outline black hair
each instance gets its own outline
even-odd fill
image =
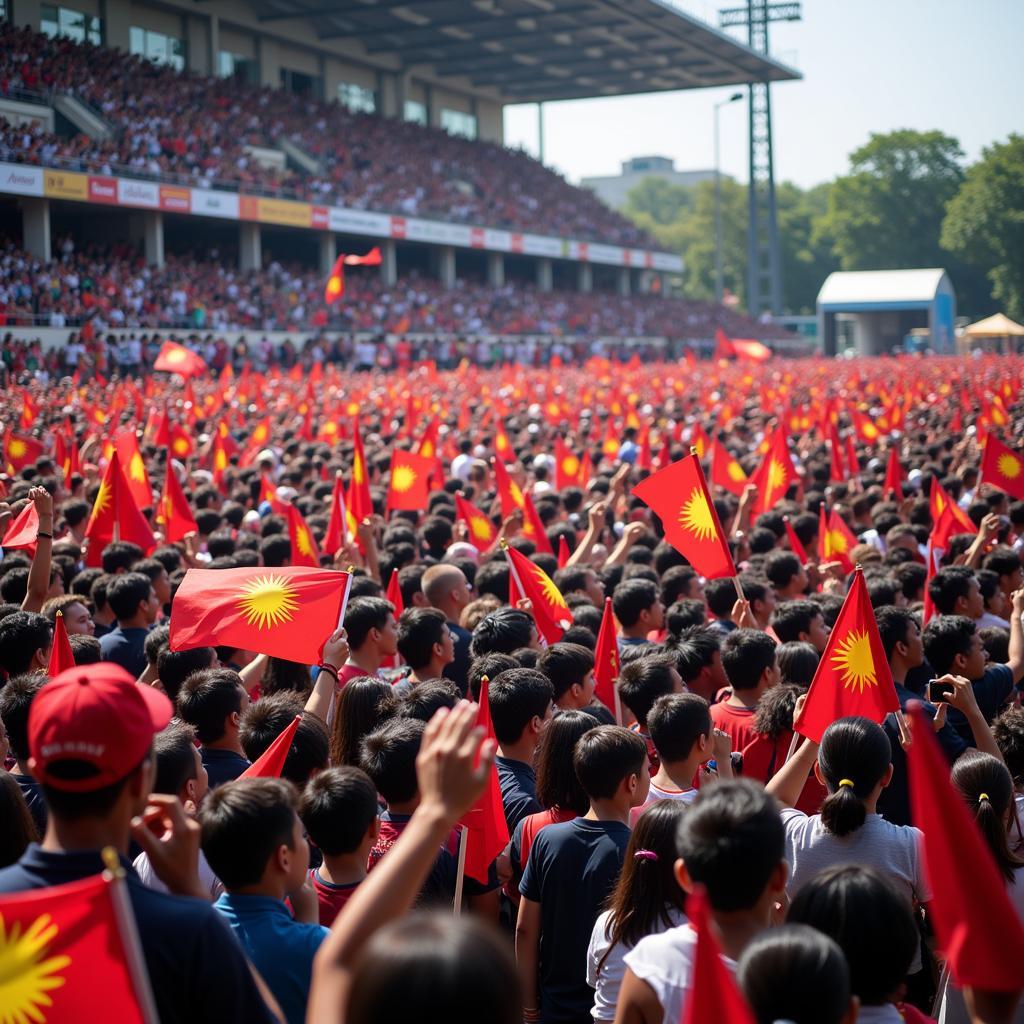
[[[398,621],[398,633],[397,646],[398,652],[411,669],[417,671],[429,665],[433,656],[433,649],[435,645],[443,644],[448,628],[445,615],[439,609],[428,607],[413,607],[404,609]]]
[[[780,683],[791,683],[805,688],[810,686],[820,661],[820,655],[815,646],[807,642],[791,641],[779,646],[776,653],[777,663],[780,673]]]
[[[356,650],[361,649],[372,629],[383,630],[387,624],[389,617],[394,614],[394,606],[384,598],[376,597],[359,597],[351,599],[347,607],[344,622],[350,648]]]
[[[272,568],[283,567],[291,562],[291,545],[289,537],[285,534],[272,534],[263,538],[260,543],[259,553],[264,566]]]
[[[44,684],[48,681],[46,675],[40,672],[18,674],[12,677],[0,689],[0,718],[3,722],[7,732],[11,751],[23,768],[30,754],[28,740],[28,721],[31,704]]]
[[[69,646],[76,666],[96,664],[103,660],[100,642],[95,636],[83,634],[73,634],[68,637]]]
[[[688,684],[697,678],[704,669],[712,665],[716,655],[720,654],[721,646],[721,635],[717,630],[703,626],[696,626],[688,629],[667,645],[666,650],[675,656],[677,668],[684,682]]]
[[[615,616],[625,629],[635,626],[643,613],[660,600],[657,585],[646,579],[634,577],[623,581],[616,586],[612,595],[613,609]]]
[[[11,676],[19,675],[27,672],[37,651],[46,651],[52,644],[52,625],[46,617],[33,612],[17,611],[0,619],[0,667]]]
[[[1024,708],[1019,705],[1009,705],[992,723],[993,736],[1016,787],[1024,787]],[[0,710],[0,718],[6,719]]]
[[[647,727],[652,741],[662,762],[681,762],[690,756],[695,745],[701,736],[710,736],[712,724],[708,703],[704,698],[691,692],[660,696],[651,709],[647,718]]]
[[[37,828],[18,782],[10,772],[0,770],[0,820],[4,821],[4,826],[0,831],[0,868],[8,867],[19,860],[30,843],[36,842],[41,838],[38,834]]]
[[[467,674],[468,689],[474,700],[479,700],[483,676],[494,680],[501,672],[522,667],[511,654],[494,652],[474,657],[470,664]]]
[[[302,791],[299,806],[299,815],[311,841],[327,856],[352,853],[358,849],[379,813],[376,788],[365,772],[353,766],[337,766],[321,771],[311,777]]]
[[[836,720],[825,730],[818,753],[818,763],[829,793],[820,809],[821,822],[826,831],[838,837],[846,836],[862,826],[866,818],[865,801],[883,778],[892,761],[891,743],[886,733],[879,725],[864,717],[848,717]]]
[[[154,584],[163,574],[166,574],[166,569],[159,560],[150,557],[140,559],[131,564],[131,572],[144,575]]]
[[[708,581],[705,585],[705,596],[709,609],[716,619],[728,619],[737,599],[735,585],[732,578],[721,578]]]
[[[756,905],[783,859],[784,831],[777,801],[759,784],[745,779],[719,780],[714,786],[702,788],[682,819],[677,832],[677,850],[693,882],[705,886],[712,908],[721,912],[750,909]]]
[[[907,609],[894,606],[876,609],[875,617],[882,646],[887,660],[891,662],[895,646],[899,643],[906,643],[909,631],[918,624],[915,616]]]
[[[876,610],[888,606],[894,606],[900,589],[896,582],[891,577],[876,574],[866,578],[865,582],[870,604]]]
[[[101,556],[102,569],[105,573],[113,575],[122,571],[127,573],[133,563],[142,559],[145,553],[140,546],[128,541],[113,541],[104,547]]]
[[[380,795],[389,803],[406,803],[416,796],[418,789],[416,770],[416,761],[425,728],[424,722],[408,718],[396,718],[388,721],[363,739],[360,752],[360,766],[370,778]]]
[[[1002,546],[994,549],[985,556],[982,564],[984,569],[995,572],[997,576],[1011,575],[1021,568],[1021,561],[1018,555],[1010,548]]]
[[[563,642],[559,642],[550,645],[541,652],[538,658],[536,668],[546,676],[553,688],[553,697],[556,702],[574,685],[581,685],[587,674],[593,670],[595,665],[594,653],[581,645]]]
[[[927,570],[925,566],[915,561],[905,561],[893,567],[891,573],[893,577],[898,583],[907,601],[914,601],[918,598],[925,584],[927,576]]]
[[[154,737],[153,748],[156,764],[154,781],[152,791],[156,793],[178,796],[182,789],[190,779],[196,778],[195,745],[196,736],[194,728],[185,722],[175,719]]]
[[[306,698],[312,690],[313,684],[309,667],[306,663],[292,661],[274,656],[269,656],[261,683],[261,696],[268,696],[278,693],[297,693]]]
[[[255,762],[299,715],[300,720],[293,737],[280,775],[300,788],[317,772],[326,768],[329,763],[329,740],[325,725],[318,717],[303,710],[304,699],[294,691],[285,690],[269,696],[264,696],[249,705],[243,714],[240,726],[239,741],[248,759]]]
[[[518,668],[502,672],[489,682],[488,695],[495,735],[499,744],[510,744],[518,741],[534,717],[545,718],[553,700],[553,686],[544,674],[534,669]]]
[[[147,601],[152,590],[152,584],[149,577],[141,573],[127,572],[115,577],[108,586],[108,605],[118,621],[131,619],[137,612],[140,604]]]
[[[974,572],[965,566],[945,566],[937,571],[928,583],[928,592],[937,612],[942,615],[953,615],[957,600],[962,597],[966,598],[970,590],[971,583],[976,580]]]
[[[244,689],[238,672],[223,668],[208,668],[193,673],[183,682],[176,699],[176,711],[179,718],[193,726],[201,743],[211,743],[222,739],[225,733],[225,719],[233,713],[241,713]]]
[[[29,567],[16,566],[6,571],[0,578],[0,600],[8,603],[20,605],[24,602],[27,592],[29,573]]]
[[[275,850],[283,845],[291,849],[298,794],[291,782],[278,778],[243,778],[226,783],[210,791],[200,806],[198,815],[202,830],[202,850],[212,870],[229,891],[259,883]]]
[[[670,637],[677,637],[687,629],[703,626],[707,618],[707,608],[702,600],[686,598],[676,601],[666,609],[665,624],[667,632]]]
[[[398,580],[404,608],[412,607],[416,596],[422,593],[422,578],[428,567],[421,562],[401,568],[398,573]]]
[[[157,665],[160,652],[168,646],[170,633],[169,624],[163,624],[152,628],[145,637],[143,645],[147,663],[153,666]]]
[[[55,817],[66,822],[74,822],[89,818],[103,818],[109,815],[130,781],[152,757],[152,749],[149,749],[132,770],[113,783],[88,791],[67,791],[45,783],[40,784],[48,811]],[[90,777],[98,771],[93,764],[70,758],[55,763],[51,761],[47,767],[48,774],[56,778],[64,777],[79,780]]]
[[[580,737],[598,726],[597,720],[585,711],[567,710],[558,712],[542,733],[536,752],[536,797],[543,807],[550,809],[573,810],[578,816],[587,813],[590,802],[575,771],[573,760],[573,752]]]
[[[954,659],[958,654],[966,656],[970,651],[972,639],[976,631],[976,624],[964,615],[935,615],[927,624],[922,635],[925,656],[937,675],[942,675],[951,671]]]
[[[722,662],[725,673],[734,691],[742,691],[751,690],[757,687],[764,672],[776,664],[777,655],[775,641],[767,634],[755,629],[739,628],[728,633],[722,644]]]
[[[773,612],[770,621],[771,627],[781,643],[800,640],[800,633],[809,633],[814,618],[822,615],[822,609],[810,600],[794,600],[780,603]]]
[[[577,591],[587,591],[587,574],[593,571],[590,566],[577,564],[568,566],[557,570],[552,578],[561,593],[565,596]]]
[[[675,681],[672,674],[675,669],[675,659],[669,654],[658,653],[650,654],[645,653],[622,665],[617,685],[621,700],[632,713],[641,727],[645,727],[650,710],[659,697],[675,692]]]
[[[790,551],[784,550],[777,550],[769,553],[764,563],[764,571],[768,580],[777,590],[785,588],[802,570],[802,566],[798,557]]]
[[[510,654],[517,649],[530,646],[534,627],[532,618],[524,611],[508,607],[502,607],[484,617],[473,630],[470,648],[471,655],[475,658],[485,654],[494,653]]]
[[[194,648],[181,651],[174,651],[168,646],[161,650],[157,658],[157,673],[164,691],[172,702],[176,702],[182,686],[187,678],[197,672],[209,669],[215,659],[216,653],[213,647]]]
[[[603,725],[588,731],[578,739],[573,752],[573,765],[582,788],[590,799],[609,799],[614,796],[623,782],[631,775],[637,775],[646,770],[647,752],[646,743],[638,734],[620,726]]]
[[[456,684],[447,678],[433,678],[416,683],[397,701],[397,714],[402,717],[417,719],[425,723],[430,721],[434,714],[441,708],[453,709],[463,695]]]

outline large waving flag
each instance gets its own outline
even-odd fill
[[[172,650],[225,645],[308,664],[318,664],[324,643],[339,625],[349,580],[347,572],[299,567],[271,568],[247,567],[221,570],[189,569],[175,595],[170,622],[170,642]]]
[[[45,453],[45,446],[35,438],[25,435],[11,432],[6,435],[4,442],[4,453],[7,461],[14,471],[19,471],[26,466],[31,465],[41,456]]]
[[[988,483],[1018,500],[1024,500],[1024,459],[990,433],[986,439],[981,468],[980,482]]]
[[[930,512],[933,523],[933,534],[937,547],[947,548],[950,537],[960,534],[977,534],[977,528],[960,506],[952,500],[937,478],[933,477],[931,482],[930,503]]]
[[[889,665],[885,656],[862,571],[856,568],[852,585],[833,628],[813,679],[799,720],[794,722],[795,731],[819,743],[826,729],[839,718],[861,715],[880,724],[888,713],[898,711],[900,707]]]
[[[769,511],[785,496],[789,488],[798,478],[792,462],[784,429],[778,425],[769,440],[763,462],[750,480],[758,487],[758,497],[755,509],[757,514]]]
[[[367,518],[373,516],[374,512],[369,482],[369,473],[357,418],[353,423],[353,434],[354,452],[347,506],[350,514],[357,525],[361,523]]]
[[[505,545],[505,551],[510,567],[512,577],[521,594],[531,602],[533,616],[539,634],[547,644],[557,643],[572,623],[572,615],[559,589],[543,570],[520,552]]]
[[[104,547],[115,539],[136,543],[147,553],[152,551],[156,545],[154,536],[147,521],[137,507],[120,467],[119,457],[116,450],[111,453],[111,457],[99,487],[85,531],[85,537],[89,541],[86,553],[86,564],[94,567],[102,565],[101,557]]]
[[[38,535],[39,524],[38,513],[34,502],[30,500],[10,523],[4,536],[1,545],[4,550],[15,550],[24,549],[34,556]]]
[[[343,547],[349,544],[352,538],[341,473],[336,474],[332,494],[330,516],[323,546],[324,553],[332,557]]]
[[[632,492],[647,504],[662,520],[666,541],[678,550],[702,576],[708,579],[735,576],[736,570],[718,515],[711,500],[698,456],[694,453],[641,481]]]
[[[174,373],[183,377],[202,376],[208,372],[207,364],[200,356],[184,346],[171,341],[165,341],[162,346],[154,365],[154,370]]]

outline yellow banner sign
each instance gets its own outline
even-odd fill
[[[88,184],[88,176],[81,173],[46,170],[44,180],[44,194],[48,197],[78,200],[85,200],[89,199]]]

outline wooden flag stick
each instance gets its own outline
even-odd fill
[[[792,739],[784,761],[784,765],[795,755],[801,736],[794,728]]]
[[[453,905],[453,912],[455,916],[461,916],[465,871],[465,864],[466,854],[469,838],[469,828],[461,826],[460,837],[454,900]]]
[[[738,599],[745,602],[746,598],[738,574],[732,577],[737,595]]]
[[[337,625],[337,628],[341,628],[343,624],[349,600],[352,580],[352,574],[354,570],[354,566],[350,565],[346,568],[347,577]]]

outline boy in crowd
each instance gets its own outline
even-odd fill
[[[819,654],[823,653],[827,644],[830,631],[826,624],[820,607],[810,600],[798,599],[779,604],[771,616],[770,625],[780,643],[797,642],[807,642],[813,645]]]
[[[127,572],[114,577],[108,588],[108,602],[117,622],[117,627],[101,637],[101,651],[105,660],[119,665],[135,677],[139,677],[146,670],[145,640],[160,611],[160,605],[149,577],[139,573]]]
[[[310,879],[317,896],[319,923],[328,928],[367,874],[367,860],[380,832],[379,810],[376,789],[366,773],[352,766],[340,766],[321,771],[310,779],[303,790],[299,806],[299,814],[310,840],[323,855],[322,865],[310,871]]]
[[[425,600],[444,615],[453,639],[454,649],[454,659],[445,667],[444,676],[456,683],[462,693],[467,693],[467,675],[470,659],[471,632],[460,625],[459,620],[462,610],[472,601],[472,590],[463,571],[454,565],[440,564],[428,567],[422,576],[421,587]]]
[[[38,671],[45,672],[48,666],[52,644],[52,624],[43,616],[34,612],[16,611],[0,619],[0,668],[10,677]]]
[[[251,765],[241,745],[240,732],[242,714],[249,705],[249,698],[237,673],[227,669],[216,668],[193,673],[185,680],[177,699],[177,713],[180,719],[194,727],[201,746],[202,763],[208,775],[211,789],[238,778]]]
[[[764,568],[766,577],[774,589],[779,603],[800,599],[805,596],[809,583],[807,572],[796,555],[788,551],[777,550],[771,552],[765,560]]]
[[[594,699],[594,653],[578,643],[557,642],[544,649],[538,659],[536,668],[546,676],[552,685],[555,707],[560,710],[582,710],[596,718],[600,724],[614,724],[614,716],[604,705]]]
[[[765,633],[751,629],[737,629],[727,636],[722,645],[722,664],[732,690],[731,695],[725,700],[712,706],[710,712],[714,726],[727,733],[732,741],[732,750],[743,750],[755,737],[754,719],[759,701],[764,692],[781,681],[777,665],[775,641]]]
[[[954,565],[941,568],[928,583],[928,591],[936,611],[943,616],[963,616],[975,621],[981,618],[985,610],[978,580],[973,571],[967,567]]]
[[[349,657],[338,673],[338,685],[341,689],[352,679],[367,676],[376,676],[386,659],[397,653],[397,626],[392,603],[380,597],[357,597],[349,602],[346,612],[344,622],[349,648]]]
[[[283,1011],[288,1024],[304,1024],[314,956],[329,932],[317,922],[317,906],[304,887],[309,868],[309,848],[296,809],[299,796],[290,782],[275,778],[249,778],[235,781],[210,792],[199,812],[203,852],[226,890],[213,906],[229,925]],[[284,899],[290,898],[291,912]]]
[[[29,715],[31,704],[46,681],[46,677],[39,671],[12,677],[0,690],[0,718],[7,733],[10,753],[16,761],[11,769],[11,776],[16,781],[27,804],[38,834],[41,838],[45,834],[47,825],[47,811],[42,789],[28,771],[29,745],[28,741]]]
[[[591,804],[586,816],[543,828],[533,842],[520,886],[521,899],[516,930],[516,954],[522,985],[524,1021],[585,1021],[593,1004],[593,991],[586,982],[587,951],[593,926],[619,876],[630,834],[629,811],[647,801],[650,775],[645,743],[636,734],[618,726],[600,726],[579,738],[572,759],[578,779]]]
[[[710,704],[721,690],[728,686],[721,659],[721,641],[724,637],[720,631],[704,626],[694,626],[685,630],[667,645],[667,651],[675,655],[676,665],[687,690],[700,695]]]
[[[726,965],[732,970],[746,946],[769,925],[774,905],[783,895],[788,874],[784,853],[784,834],[778,804],[761,786],[748,780],[729,780],[702,790],[682,819],[677,834],[676,879],[686,892],[701,884],[706,890]],[[697,935],[688,923],[642,939],[625,957],[627,968],[620,992],[616,1020],[624,1024],[661,1024],[680,1020],[693,980]]]
[[[620,649],[631,646],[649,644],[648,633],[663,629],[665,609],[655,583],[650,580],[641,578],[632,578],[623,581],[616,586],[612,596],[613,610],[621,628],[618,644]]]
[[[409,608],[404,611],[398,620],[397,651],[411,671],[410,680],[413,684],[442,676],[444,670],[454,659],[454,639],[443,613],[436,608]]]
[[[652,771],[657,771],[659,764],[658,755],[648,731],[648,715],[658,697],[683,691],[682,677],[675,666],[675,659],[669,654],[652,654],[637,658],[622,667],[617,685],[621,701],[636,719],[630,729],[639,734],[646,744]]]

